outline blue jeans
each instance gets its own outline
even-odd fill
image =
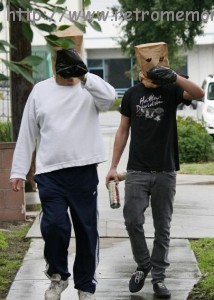
[[[134,258],[138,266],[144,269],[151,265],[152,283],[155,283],[165,278],[165,271],[169,264],[168,256],[170,237],[170,226],[173,210],[173,203],[176,190],[176,172],[154,172],[128,171],[127,173],[125,185],[125,201],[123,213],[124,213],[125,224],[130,240]],[[145,215],[144,214],[148,206],[151,200],[151,206],[155,233],[154,234],[154,241],[152,253],[150,254],[147,245],[144,232]]]
[[[45,241],[44,254],[48,268],[47,272],[50,276],[55,273],[60,274],[63,280],[67,279],[70,275],[68,268],[68,250],[71,234],[71,222],[67,211],[69,207],[76,240],[76,254],[73,269],[75,288],[81,290],[88,292],[95,292],[96,284],[96,278],[95,273],[98,262],[99,240],[97,228],[98,215],[97,208],[97,192],[98,178],[96,165],[88,165],[90,166],[75,167],[63,169],[47,173],[36,175],[35,180],[37,183],[42,207],[41,228],[42,235]]]

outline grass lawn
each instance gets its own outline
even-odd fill
[[[204,175],[214,175],[214,162],[208,162],[206,163],[193,163],[189,164],[185,163],[181,164],[179,173],[182,174],[187,174]]]
[[[201,280],[199,282],[194,288],[187,299],[191,300],[195,299],[206,300],[214,300],[214,238],[204,238],[204,239],[194,240],[190,241],[191,245],[196,257],[202,276]],[[206,163],[201,163],[181,164],[179,173],[182,174],[208,175],[214,175],[214,162],[210,162]]]
[[[203,238],[205,239],[193,240],[191,242],[191,246],[195,254],[198,264],[203,276],[199,282],[194,288],[190,294],[188,298],[189,299],[211,300],[213,300],[214,298],[214,239],[208,238]]]
[[[11,283],[12,283],[25,255],[25,254],[29,247],[30,241],[29,239],[25,239],[26,234],[32,224],[32,219],[27,222],[0,222],[0,300],[6,299],[7,294],[9,290]]]

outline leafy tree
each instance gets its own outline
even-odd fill
[[[10,38],[13,32],[18,30],[18,36],[11,41],[15,44],[8,43],[10,41],[0,40],[0,48],[1,52],[14,52],[14,54],[18,53],[19,49],[22,45],[19,41],[20,37],[24,38],[26,44],[31,44],[33,37],[32,27],[36,27],[40,31],[45,32],[44,38],[47,42],[48,45],[55,46],[59,46],[66,48],[73,45],[72,41],[68,40],[69,39],[58,38],[52,33],[57,27],[54,20],[52,20],[52,16],[53,12],[62,13],[64,9],[62,5],[66,0],[55,0],[55,4],[50,4],[54,1],[46,0],[35,0],[31,1],[23,0],[11,0],[4,3],[0,1],[0,11],[4,10],[7,15],[10,26]],[[31,68],[41,63],[42,58],[35,56],[31,56],[31,51],[29,51],[27,57],[23,55],[22,59],[18,56],[16,60],[9,60],[0,58],[2,61],[13,73],[20,74],[29,82],[33,83]],[[0,80],[7,80],[8,78],[4,74],[0,74]],[[0,23],[0,32],[6,24]],[[65,25],[58,28],[64,30],[65,29]],[[50,14],[45,13],[43,12],[50,12]]]
[[[169,57],[171,65],[174,68],[181,66],[181,58],[179,55],[180,49],[190,49],[194,44],[194,37],[202,33],[204,24],[203,21],[206,21],[213,5],[213,0],[164,0],[166,1],[158,0],[134,0],[130,1],[126,0],[118,0],[121,5],[121,10],[115,6],[113,9],[123,20],[121,25],[125,35],[120,38],[119,42],[123,51],[132,56],[134,55],[134,46],[139,44],[164,41],[168,44],[169,50]]]
[[[10,80],[11,90],[13,129],[13,140],[17,139],[19,129],[22,115],[26,100],[32,88],[33,81],[32,74],[32,67],[36,66],[41,63],[43,59],[40,57],[31,55],[31,45],[33,38],[33,26],[41,32],[45,33],[44,37],[50,49],[54,46],[65,48],[71,48],[74,44],[70,39],[57,37],[54,33],[55,29],[63,30],[70,26],[68,25],[62,25],[58,27],[55,19],[62,21],[62,17],[66,18],[65,0],[14,0],[6,1],[4,2],[0,0],[0,11],[5,11],[9,22],[10,32],[10,41],[0,40],[0,52],[5,53],[10,53],[9,59],[0,58],[0,60],[11,72]],[[99,24],[93,19],[86,21],[96,30],[101,30]],[[85,33],[86,24],[74,21],[75,25]],[[0,72],[0,81],[8,80],[8,77],[4,74]],[[90,5],[90,0],[83,0],[83,7]],[[0,32],[6,24],[0,23]]]
[[[0,46],[1,52],[6,53],[9,51],[9,59],[1,59],[4,65],[9,68],[11,72],[10,77],[12,117],[12,131],[13,141],[17,139],[23,111],[27,98],[32,88],[33,81],[32,74],[32,67],[41,63],[42,59],[41,57],[31,55],[31,44],[33,37],[33,32],[31,26],[33,25],[39,29],[48,33],[45,37],[49,44],[54,45],[52,41],[54,39],[50,32],[55,30],[56,26],[49,17],[45,17],[46,20],[50,21],[49,24],[41,23],[41,19],[44,19],[44,15],[44,11],[53,8],[46,0],[34,1],[27,1],[11,0],[3,4],[1,1],[0,10],[6,10],[9,26],[9,41],[0,40]],[[9,80],[4,74],[0,74],[0,80]],[[67,46],[63,40],[58,42],[56,38],[55,42],[63,44],[63,46]],[[35,22],[35,15],[37,12],[37,17],[38,23]],[[4,24],[0,23],[0,29],[2,30]],[[31,18],[31,13],[33,13],[33,18]],[[58,7],[54,9],[58,9]]]
[[[0,11],[6,10],[9,18],[10,26],[15,28],[18,23],[14,23],[19,21],[20,33],[25,38],[27,42],[31,44],[33,39],[33,26],[41,32],[45,33],[44,38],[51,50],[52,45],[64,48],[71,48],[74,44],[70,39],[57,37],[54,33],[55,29],[62,30],[66,29],[70,25],[64,25],[58,26],[55,17],[58,16],[58,20],[62,21],[63,18],[69,18],[64,5],[67,0],[9,0],[4,2],[0,0]],[[31,72],[31,68],[41,63],[42,58],[30,55],[27,57],[24,56],[22,60],[14,61],[4,59],[0,57],[0,60],[13,72],[21,75],[33,84],[33,80]],[[87,22],[83,23],[76,21],[72,21],[80,30],[84,32],[87,25],[87,23],[96,30],[101,31],[101,28],[98,22],[92,18],[91,20],[86,20]],[[18,45],[9,43],[8,41],[0,40],[0,51],[6,53],[14,48],[16,50]],[[83,9],[91,4],[91,0],[79,0],[83,2]],[[9,79],[4,74],[0,73],[0,81]],[[5,25],[0,20],[0,33]],[[19,36],[17,36],[18,41]]]

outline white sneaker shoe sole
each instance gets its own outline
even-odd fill
[[[45,300],[60,300],[61,297],[61,293],[68,287],[68,280],[64,281],[60,280],[59,282],[55,281],[54,284],[52,281],[48,289],[45,293]],[[58,286],[57,284],[58,282]],[[55,288],[54,286],[55,284]]]
[[[78,291],[79,299],[80,300],[96,300],[95,295],[91,293],[78,290],[80,291]]]

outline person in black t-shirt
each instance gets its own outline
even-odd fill
[[[177,74],[171,69],[164,67],[156,67],[147,73],[148,79],[152,84],[149,86],[143,81],[132,87],[126,92],[122,100],[121,109],[121,121],[115,137],[112,161],[111,166],[106,178],[106,187],[111,179],[118,181],[117,167],[128,139],[130,132],[130,144],[125,185],[125,202],[123,212],[125,221],[125,225],[130,239],[133,255],[138,267],[131,277],[129,284],[130,292],[137,292],[142,289],[146,277],[151,270],[153,288],[155,295],[159,298],[170,298],[171,294],[164,283],[166,269],[169,265],[168,256],[170,237],[170,226],[173,210],[173,203],[176,185],[176,172],[179,168],[178,145],[176,118],[176,109],[178,104],[182,102],[186,104],[190,104],[192,99],[200,99],[203,95],[203,90],[197,85],[191,81]],[[152,214],[155,232],[153,249],[151,255],[148,250],[143,227],[145,220],[144,212],[149,205],[149,201],[151,201]]]

